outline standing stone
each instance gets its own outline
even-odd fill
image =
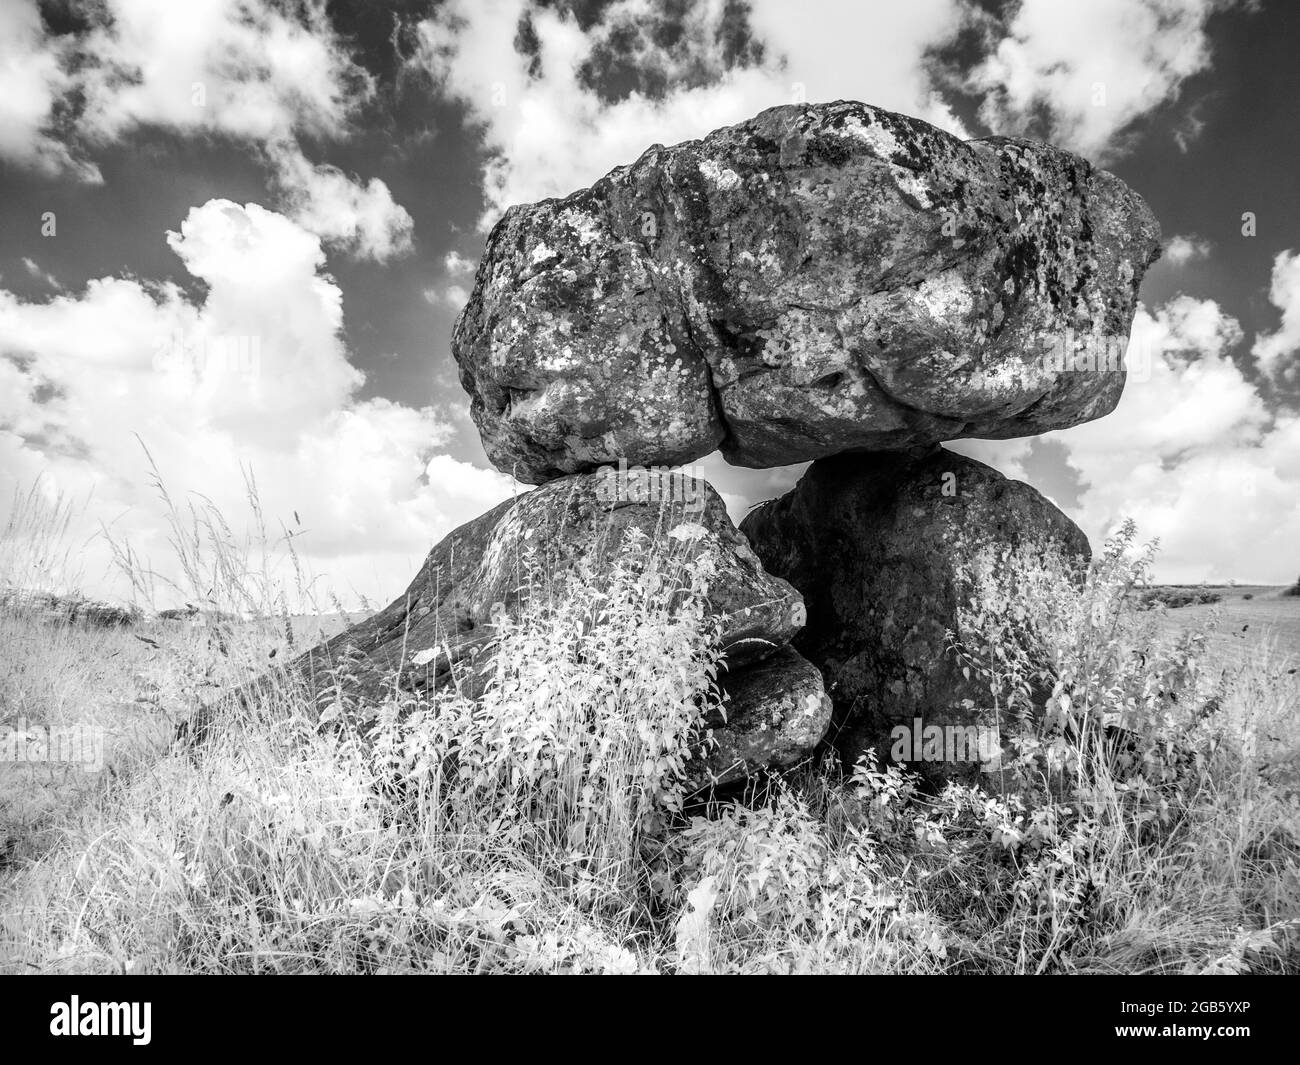
[[[1051,542],[1072,557],[1089,558],[1089,543],[1079,528],[1030,485],[1006,478],[987,465],[938,447],[906,453],[848,454],[814,462],[792,491],[748,515],[741,527],[769,571],[788,580],[804,595],[809,620],[792,645],[821,669],[836,712],[829,737],[850,765],[867,747],[875,747],[882,763],[888,759],[892,729],[922,725],[994,725],[990,715],[973,713],[961,704],[968,699],[977,707],[989,707],[988,689],[975,674],[967,680],[945,634],[957,628],[954,553],[974,541],[1009,547],[1031,542]],[[918,763],[911,767],[934,779],[972,778],[979,766]]]
[[[329,690],[335,668],[346,650],[357,693],[372,699],[395,682],[411,691],[437,687],[455,663],[466,662],[492,640],[492,617],[499,609],[515,617],[530,598],[562,589],[566,577],[581,570],[598,585],[605,580],[629,529],[638,529],[661,551],[675,551],[685,558],[704,558],[709,568],[707,612],[720,621],[720,646],[733,666],[760,659],[784,645],[805,621],[801,596],[786,582],[767,575],[748,543],[729,520],[722,500],[706,481],[682,476],[651,489],[649,474],[633,472],[644,481],[643,490],[620,488],[611,470],[596,474],[569,477],[516,496],[454,531],[436,545],[406,592],[384,610],[306,653],[299,661],[318,691]],[[470,690],[479,690],[484,661],[469,675]],[[667,484],[678,499],[649,498]],[[438,652],[421,665],[411,664],[421,652]]]
[[[727,717],[710,720],[717,746],[687,768],[692,788],[731,783],[764,770],[788,765],[810,752],[823,737],[831,714],[818,671],[786,646],[806,620],[802,598],[789,583],[765,572],[748,542],[733,525],[718,494],[702,479],[634,469],[619,475],[607,469],[596,474],[569,476],[504,502],[443,538],[433,549],[407,591],[384,610],[309,650],[288,666],[290,676],[301,680],[320,711],[339,703],[345,717],[359,707],[374,706],[396,692],[429,694],[454,680],[468,697],[480,697],[490,677],[495,617],[501,612],[516,618],[532,598],[562,591],[567,576],[577,574],[598,588],[604,587],[627,536],[635,529],[646,537],[647,549],[700,562],[706,573],[706,613],[716,624],[724,662],[721,687],[727,699]],[[203,737],[221,711],[260,699],[261,680],[203,709],[181,729],[182,736]]]

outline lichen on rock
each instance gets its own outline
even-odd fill
[[[1123,354],[1143,273],[1157,253],[1160,232],[1146,204],[1120,180],[1067,152],[1040,143],[1002,138],[964,142],[922,122],[855,102],[775,107],[746,122],[673,147],[653,146],[637,160],[564,199],[512,207],[489,237],[470,300],[457,323],[452,346],[488,455],[498,467],[532,484],[615,461],[668,465],[683,464],[719,448],[732,464],[775,467],[846,451],[903,448],[959,438],[1033,435],[1100,417],[1114,408],[1124,385]],[[1105,353],[1082,373],[1062,354],[1064,346]]]

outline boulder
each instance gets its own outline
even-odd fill
[[[725,717],[713,710],[706,720],[715,741],[705,758],[688,766],[688,786],[694,790],[730,785],[769,770],[789,768],[810,754],[826,734],[832,715],[832,703],[826,694],[819,669],[787,645],[761,661],[724,676],[721,684]]]
[[[491,232],[452,346],[488,456],[499,468],[533,484],[618,461],[655,466],[684,464],[719,448],[732,464],[761,469],[856,450],[904,449],[964,437],[1028,436],[1098,418],[1114,409],[1125,383],[1122,363],[1142,274],[1158,254],[1159,228],[1145,203],[1118,178],[1065,151],[1027,140],[996,138],[964,142],[923,122],[856,102],[774,107],[745,122],[673,147],[656,147],[567,198],[510,208]]]
[[[453,665],[472,658],[492,638],[492,615],[499,609],[513,615],[530,596],[561,585],[566,575],[583,566],[598,583],[629,529],[636,528],[654,542],[678,542],[689,557],[707,556],[712,573],[707,594],[709,612],[720,619],[720,645],[734,665],[759,659],[786,643],[805,621],[802,599],[787,582],[770,577],[728,517],[722,500],[707,482],[683,475],[674,479],[678,500],[650,498],[659,493],[617,487],[613,470],[564,478],[508,500],[456,530],[435,546],[406,592],[384,610],[307,652],[300,660],[316,691],[327,690],[345,651],[357,695],[374,695],[399,680],[410,691],[434,687],[448,679]],[[468,673],[469,691],[476,694],[485,662]],[[412,659],[432,649],[438,654],[417,666]]]
[[[423,693],[455,680],[466,694],[477,698],[487,682],[494,617],[499,610],[514,616],[530,597],[560,586],[567,575],[578,571],[600,586],[625,537],[634,529],[685,557],[702,559],[707,573],[706,608],[717,622],[732,710],[716,731],[726,758],[709,762],[727,782],[759,769],[765,757],[780,765],[815,746],[825,731],[830,706],[813,708],[809,698],[821,690],[817,669],[788,655],[778,658],[782,672],[745,673],[746,667],[778,653],[805,621],[803,600],[789,584],[766,573],[748,543],[731,522],[719,495],[704,481],[682,475],[661,479],[651,471],[608,471],[568,477],[508,500],[448,535],[433,549],[407,591],[381,612],[312,648],[287,667],[291,676],[301,677],[321,710],[341,695],[344,704],[377,703],[394,690]],[[259,681],[203,710],[180,731],[184,738],[202,738],[223,708],[257,701]],[[710,774],[702,769],[694,776],[698,787],[708,782]]]
[[[1044,541],[1081,560],[1091,555],[1087,539],[1077,526],[1031,486],[1005,477],[982,463],[938,447],[907,452],[847,454],[814,462],[792,491],[752,512],[741,525],[768,571],[789,580],[804,596],[808,622],[792,646],[820,668],[836,710],[829,735],[848,765],[869,747],[875,747],[882,763],[889,759],[896,727],[919,739],[925,727],[997,727],[989,713],[962,705],[968,699],[979,709],[990,705],[987,689],[975,675],[967,680],[945,634],[957,628],[953,565],[958,553],[974,542],[1008,547]],[[974,778],[979,762],[925,761],[911,745],[912,767],[931,779]]]

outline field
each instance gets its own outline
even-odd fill
[[[342,630],[350,619],[338,613],[238,625],[225,633],[180,622],[151,622],[127,628],[88,629],[79,626],[43,623],[24,615],[0,610],[0,725],[7,729],[85,727],[96,737],[85,753],[90,770],[74,761],[0,759],[0,868],[44,848],[60,814],[67,814],[103,789],[105,778],[141,762],[148,764],[167,755],[178,724],[203,700],[261,670],[279,655],[286,655]]]
[[[1284,586],[1214,586],[1207,589],[1223,597],[1220,603],[1188,606],[1169,611],[1162,619],[1164,631],[1172,634],[1204,626],[1211,626],[1208,644],[1209,654],[1226,668],[1271,658],[1279,664],[1300,665],[1300,596],[1286,596]]]
[[[347,618],[264,616],[201,627],[167,621],[101,630],[0,610],[0,723],[11,746],[17,732],[81,739],[57,757],[25,744],[0,763],[0,970],[11,972],[549,972],[1200,973],[1300,971],[1300,686],[1293,668],[1300,604],[1265,589],[1236,589],[1219,606],[1129,611],[1140,570],[1122,550],[1101,558],[1082,586],[1047,556],[976,557],[957,647],[1010,713],[1018,695],[1050,679],[1052,695],[1038,724],[1019,735],[989,783],[928,791],[898,767],[822,761],[713,799],[684,793],[680,782],[718,661],[695,597],[697,574],[665,545],[634,545],[606,587],[555,587],[497,635],[498,678],[477,703],[452,690],[433,698],[356,708],[356,727],[324,730],[295,683],[285,677],[252,712],[197,749],[173,743],[175,726],[205,700],[287,659]],[[683,605],[666,606],[665,580],[683,589]],[[1218,618],[1202,648],[1194,632]]]

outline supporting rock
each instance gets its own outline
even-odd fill
[[[790,493],[750,514],[741,525],[768,570],[790,581],[804,595],[809,621],[792,645],[821,669],[836,712],[829,738],[849,765],[868,747],[875,747],[883,763],[889,756],[891,732],[898,726],[994,726],[994,721],[963,706],[964,699],[985,708],[991,700],[977,678],[967,679],[944,634],[957,628],[957,597],[953,575],[954,553],[974,541],[1009,547],[1028,542],[1049,542],[1075,557],[1089,557],[1088,541],[1079,528],[1031,486],[1006,478],[987,465],[941,448],[909,453],[852,454],[816,461]],[[940,760],[911,766],[933,779],[972,778],[979,764],[948,764]]]
[[[817,670],[785,646],[806,620],[802,598],[788,583],[765,572],[748,543],[731,522],[719,495],[704,481],[675,474],[673,499],[653,498],[663,483],[629,470],[626,476],[646,478],[646,483],[615,486],[609,471],[565,478],[509,500],[453,532],[436,545],[407,591],[383,611],[313,648],[288,666],[289,679],[304,681],[316,705],[375,705],[394,692],[429,693],[454,680],[470,698],[481,695],[490,672],[494,614],[517,615],[533,597],[556,594],[572,573],[603,588],[626,535],[637,529],[655,550],[702,562],[706,574],[706,610],[717,623],[725,667],[722,687],[729,697],[727,722],[713,721],[718,747],[706,766],[692,767],[693,787],[730,782],[766,768],[787,765],[811,751],[824,735],[830,713]],[[181,732],[201,737],[221,706],[205,708]],[[250,690],[225,697],[224,706],[233,707]]]
[[[407,591],[384,610],[306,653],[299,661],[316,691],[326,691],[337,681],[337,665],[346,658],[351,686],[359,697],[374,699],[395,687],[416,691],[435,688],[449,676],[452,665],[466,661],[492,639],[491,619],[497,609],[513,615],[534,595],[550,594],[581,567],[599,584],[629,529],[637,528],[661,548],[675,545],[686,558],[706,557],[710,568],[708,610],[721,621],[720,645],[734,666],[759,659],[785,644],[804,622],[802,598],[787,582],[770,577],[729,519],[720,496],[704,481],[683,477],[678,500],[618,500],[604,473],[562,479],[503,503],[448,535],[433,549]],[[481,663],[463,676],[473,695],[484,672]]]
[[[695,789],[732,784],[766,770],[787,768],[807,757],[824,737],[831,720],[832,704],[826,694],[819,669],[788,646],[773,655],[723,678],[726,719],[713,715],[705,722],[712,728],[715,744],[704,763],[691,768],[690,786]]]

